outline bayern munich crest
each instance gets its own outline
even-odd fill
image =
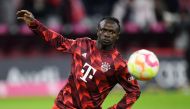
[[[107,72],[110,68],[111,70],[110,64],[106,62],[102,62],[101,69],[102,72]]]

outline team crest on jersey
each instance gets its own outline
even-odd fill
[[[111,70],[110,64],[106,62],[102,62],[101,69],[102,72],[107,72],[110,68]]]
[[[87,53],[84,53],[82,55],[85,59],[87,55]]]

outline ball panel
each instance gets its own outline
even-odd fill
[[[140,76],[135,64],[131,63],[128,64],[128,68],[129,74],[130,72],[133,76],[137,77]],[[132,72],[134,73],[131,73]]]

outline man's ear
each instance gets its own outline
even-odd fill
[[[120,36],[120,32],[119,31],[116,39],[118,40]]]
[[[96,32],[98,32],[98,27],[96,27]]]
[[[97,36],[99,33],[99,28],[97,26],[96,31]]]

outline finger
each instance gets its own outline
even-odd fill
[[[19,16],[24,16],[22,15],[26,14],[30,15],[32,13],[26,10],[21,10],[17,12],[16,15]]]
[[[17,10],[16,15],[20,13],[20,11],[18,11]]]
[[[31,14],[32,13],[27,10],[21,10],[17,12],[22,12]]]
[[[24,16],[25,12],[19,11],[16,13],[17,16],[22,17]]]
[[[31,15],[25,14],[24,13],[24,18],[30,20],[34,19],[32,18],[34,17],[30,14]]]
[[[25,20],[24,17],[17,17],[17,20]]]

